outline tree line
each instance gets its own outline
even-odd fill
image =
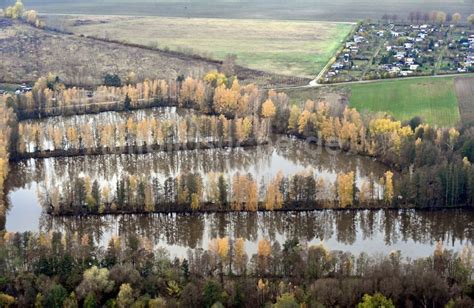
[[[63,115],[72,115],[146,108],[160,106],[179,106],[185,108],[192,108],[204,114],[224,115],[229,118],[252,116],[260,116],[271,117],[275,112],[275,106],[269,106],[269,100],[264,111],[262,107],[266,95],[255,84],[241,85],[236,77],[229,77],[216,71],[211,71],[202,79],[180,76],[174,80],[146,80],[139,82],[133,77],[127,78],[127,82],[121,86],[117,84],[100,86],[93,91],[75,87],[66,87],[59,77],[51,73],[38,79],[30,92],[10,97],[16,108],[20,119],[27,119]],[[289,99],[282,93],[280,99]]]
[[[44,208],[52,215],[130,213],[174,212],[211,211],[242,211],[307,210],[320,208],[378,208],[391,206],[394,195],[393,173],[388,170],[381,179],[375,179],[373,175],[361,180],[361,184],[357,185],[354,172],[339,172],[334,183],[316,175],[313,171],[307,171],[289,176],[285,176],[279,171],[276,176],[266,181],[262,178],[260,184],[254,176],[237,172],[232,176],[216,173],[201,174],[189,172],[180,174],[176,177],[158,178],[149,178],[132,175],[126,175],[120,178],[114,183],[105,183],[85,177],[76,178],[63,185],[46,188],[40,194]]]
[[[0,131],[2,132],[0,135],[0,230],[4,229],[6,210],[6,205],[5,190],[4,185],[8,175],[9,171],[9,162],[12,140],[14,143],[14,139],[17,134],[15,130],[16,124],[16,117],[14,112],[12,106],[7,104],[5,100],[0,96]]]
[[[326,103],[315,103],[309,100],[303,108],[293,105],[287,118],[287,133],[328,146],[359,154],[372,156],[399,171],[400,176],[396,180],[394,191],[393,205],[402,206],[432,207],[443,206],[474,206],[474,169],[472,165],[474,158],[474,128],[473,124],[467,124],[460,128],[438,128],[421,123],[421,119],[416,117],[405,123],[397,121],[386,115],[362,113],[350,108],[346,108],[341,116],[332,116]]]
[[[168,82],[164,80],[146,80],[142,82],[133,81],[122,86],[112,86],[102,85],[93,90],[94,91],[76,87],[66,87],[58,76],[50,73],[46,76],[40,77],[35,83],[31,92],[9,97],[17,107],[16,109],[20,119],[30,119],[63,115],[67,116],[72,115],[95,113],[107,111],[120,111],[134,109],[146,108],[165,105],[174,105],[177,91],[177,85],[176,81]]]
[[[409,12],[406,20],[412,23],[418,24],[422,23],[426,23],[430,22],[434,24],[438,24],[442,25],[448,23],[457,25],[463,22],[463,15],[458,12],[452,13],[441,11],[428,11],[430,12],[422,11],[413,11]],[[395,23],[403,18],[396,14],[391,15],[389,14],[384,14],[381,18],[382,21],[388,23]],[[474,14],[470,14],[465,18],[465,22],[469,24],[474,25]]]
[[[458,253],[446,250],[438,242],[432,256],[412,260],[404,260],[399,252],[393,252],[388,255],[375,257],[362,253],[356,256],[348,252],[331,251],[322,244],[309,246],[290,239],[281,245],[263,238],[258,241],[257,252],[249,256],[246,251],[246,242],[241,238],[216,238],[211,240],[207,249],[189,249],[186,258],[172,258],[166,249],[157,247],[146,237],[135,235],[125,237],[113,236],[106,247],[96,245],[87,234],[27,233],[5,233],[0,242],[0,254],[5,257],[0,259],[0,302],[2,306],[69,307],[146,307],[265,307],[271,305],[275,307],[327,307],[342,306],[377,307],[414,306],[429,307],[469,307],[474,305],[471,276],[472,250],[468,247]]]
[[[128,114],[124,117],[117,117],[103,121],[103,117],[79,119],[75,117],[64,119],[59,123],[55,121],[43,121],[20,122],[18,126],[19,135],[16,154],[21,157],[26,155],[47,152],[45,156],[58,154],[63,155],[78,153],[89,154],[97,152],[122,152],[113,150],[128,149],[134,147],[146,148],[150,146],[152,151],[158,146],[178,144],[182,145],[205,144],[212,143],[215,147],[256,145],[267,142],[270,133],[268,120],[258,117],[251,117],[228,119],[224,116],[196,115],[186,115],[168,119],[149,115],[141,117],[134,114]]]
[[[23,20],[28,23],[38,28],[42,28],[45,26],[44,22],[39,19],[37,11],[33,10],[26,10],[21,0],[16,0],[16,2],[14,5],[4,8],[4,17],[12,19],[16,19]]]

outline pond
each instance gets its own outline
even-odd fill
[[[330,249],[348,251],[354,254],[365,252],[370,254],[387,253],[392,250],[400,250],[403,256],[415,258],[432,254],[436,241],[442,241],[446,248],[457,250],[474,241],[474,212],[465,210],[436,211],[430,212],[408,210],[404,211],[390,210],[287,212],[247,213],[226,213],[183,215],[177,214],[124,215],[80,218],[76,217],[51,217],[43,212],[42,205],[47,195],[52,191],[68,185],[78,177],[98,181],[102,187],[115,188],[118,179],[126,175],[160,180],[189,172],[203,174],[222,173],[229,181],[235,173],[251,174],[260,186],[271,180],[279,172],[288,175],[304,172],[310,172],[330,183],[334,182],[339,172],[355,172],[357,187],[370,178],[379,179],[388,168],[371,158],[357,156],[282,137],[274,137],[270,144],[249,148],[217,149],[139,154],[106,155],[65,158],[31,159],[12,163],[6,186],[8,197],[8,208],[6,220],[6,230],[19,232],[30,231],[58,231],[87,233],[97,242],[105,246],[112,235],[139,234],[150,238],[155,244],[168,248],[173,256],[185,256],[188,248],[207,248],[211,238],[228,236],[232,239],[244,237],[248,254],[256,253],[258,239],[266,238],[283,244],[288,239],[298,238],[301,243],[315,244],[322,242]],[[159,115],[167,117],[174,112],[169,110]],[[331,194],[329,187],[326,194]]]

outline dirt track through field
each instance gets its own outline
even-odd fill
[[[474,76],[469,78],[455,78],[455,89],[459,105],[460,112],[461,118],[462,123],[467,123],[474,122]]]

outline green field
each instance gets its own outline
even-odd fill
[[[229,54],[237,54],[237,63],[246,67],[278,74],[311,78],[317,75],[331,57],[352,28],[352,24],[326,22],[269,20],[189,18],[93,16],[84,16],[74,17],[68,16],[64,22],[69,24],[68,29],[75,33],[108,38],[121,41],[196,54],[222,60]]]
[[[460,119],[458,104],[454,87],[454,77],[432,78],[425,78],[409,79],[359,84],[351,85],[350,107],[354,107],[360,111],[366,110],[374,112],[386,112],[399,120],[408,120],[416,116],[421,117],[424,122],[434,125],[441,126],[452,126],[457,124]]]

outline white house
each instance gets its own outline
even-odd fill
[[[363,42],[365,38],[363,36],[355,35],[354,37],[354,41],[355,43],[359,43]]]
[[[402,70],[398,67],[392,67],[389,71],[389,73],[393,74],[397,74]]]
[[[396,53],[395,57],[397,60],[401,60],[405,58],[405,52],[397,52],[397,55]]]
[[[343,63],[338,62],[334,63],[332,66],[331,64],[331,68],[338,70],[339,69],[341,69],[345,66],[342,64]]]

